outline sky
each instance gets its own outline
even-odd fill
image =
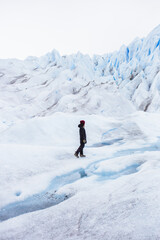
[[[0,59],[7,58],[13,58],[24,59],[28,56],[41,56],[55,49],[62,55],[66,55],[76,53],[79,51],[84,54],[88,54],[91,56],[94,54],[104,54],[118,50],[123,44],[127,45],[133,41],[136,37],[142,38],[147,36],[149,32],[153,30],[156,26],[160,24],[160,16],[159,12],[160,8],[160,0],[0,0]]]

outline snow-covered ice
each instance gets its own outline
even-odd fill
[[[55,240],[95,240],[99,239],[108,240],[160,240],[160,194],[159,190],[160,180],[160,120],[159,89],[160,25],[144,39],[135,39],[128,47],[124,46],[117,52],[101,56],[90,57],[79,53],[75,55],[61,57],[56,50],[40,58],[30,57],[24,61],[16,60],[0,60],[0,166],[0,240],[15,240],[19,239],[30,240],[50,239]],[[84,151],[87,156],[86,158],[75,158],[74,153],[79,145],[78,123],[82,119],[86,120],[87,143]]]
[[[96,239],[100,237],[104,239],[159,239],[159,224],[160,196],[158,189],[160,178],[160,164],[159,160],[160,140],[160,114],[136,112],[128,116],[128,120],[124,119],[106,118],[102,116],[90,115],[85,115],[88,143],[85,149],[86,157],[77,159],[72,155],[79,143],[77,125],[81,116],[63,113],[58,113],[46,118],[36,118],[14,124],[6,131],[2,131],[0,139],[1,173],[0,201],[1,205],[0,214],[0,239]],[[117,136],[115,132],[124,138],[108,144],[97,145],[107,140],[107,133],[112,140]],[[29,139],[29,128],[33,136]],[[15,132],[18,137],[14,140]],[[133,130],[128,129],[129,124]],[[150,125],[152,125],[152,135]]]

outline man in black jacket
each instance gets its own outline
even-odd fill
[[[80,153],[80,157],[86,157],[83,153],[83,149],[86,143],[87,143],[86,138],[86,134],[84,126],[85,126],[85,121],[83,120],[81,120],[79,125],[77,126],[81,129],[79,129],[80,137],[80,145],[78,149],[77,150],[74,155],[78,158],[79,158],[78,154]]]

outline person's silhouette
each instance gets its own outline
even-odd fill
[[[87,157],[83,154],[83,149],[86,143],[87,143],[86,136],[86,132],[84,127],[85,125],[85,121],[83,120],[81,120],[79,125],[77,126],[81,129],[79,129],[80,139],[80,145],[78,149],[77,150],[74,155],[78,158],[79,158],[78,154],[79,155],[80,152],[80,157]]]

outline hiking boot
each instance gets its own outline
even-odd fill
[[[80,154],[80,157],[86,157],[86,155]]]
[[[74,155],[75,157],[79,158],[78,154],[75,152]]]

